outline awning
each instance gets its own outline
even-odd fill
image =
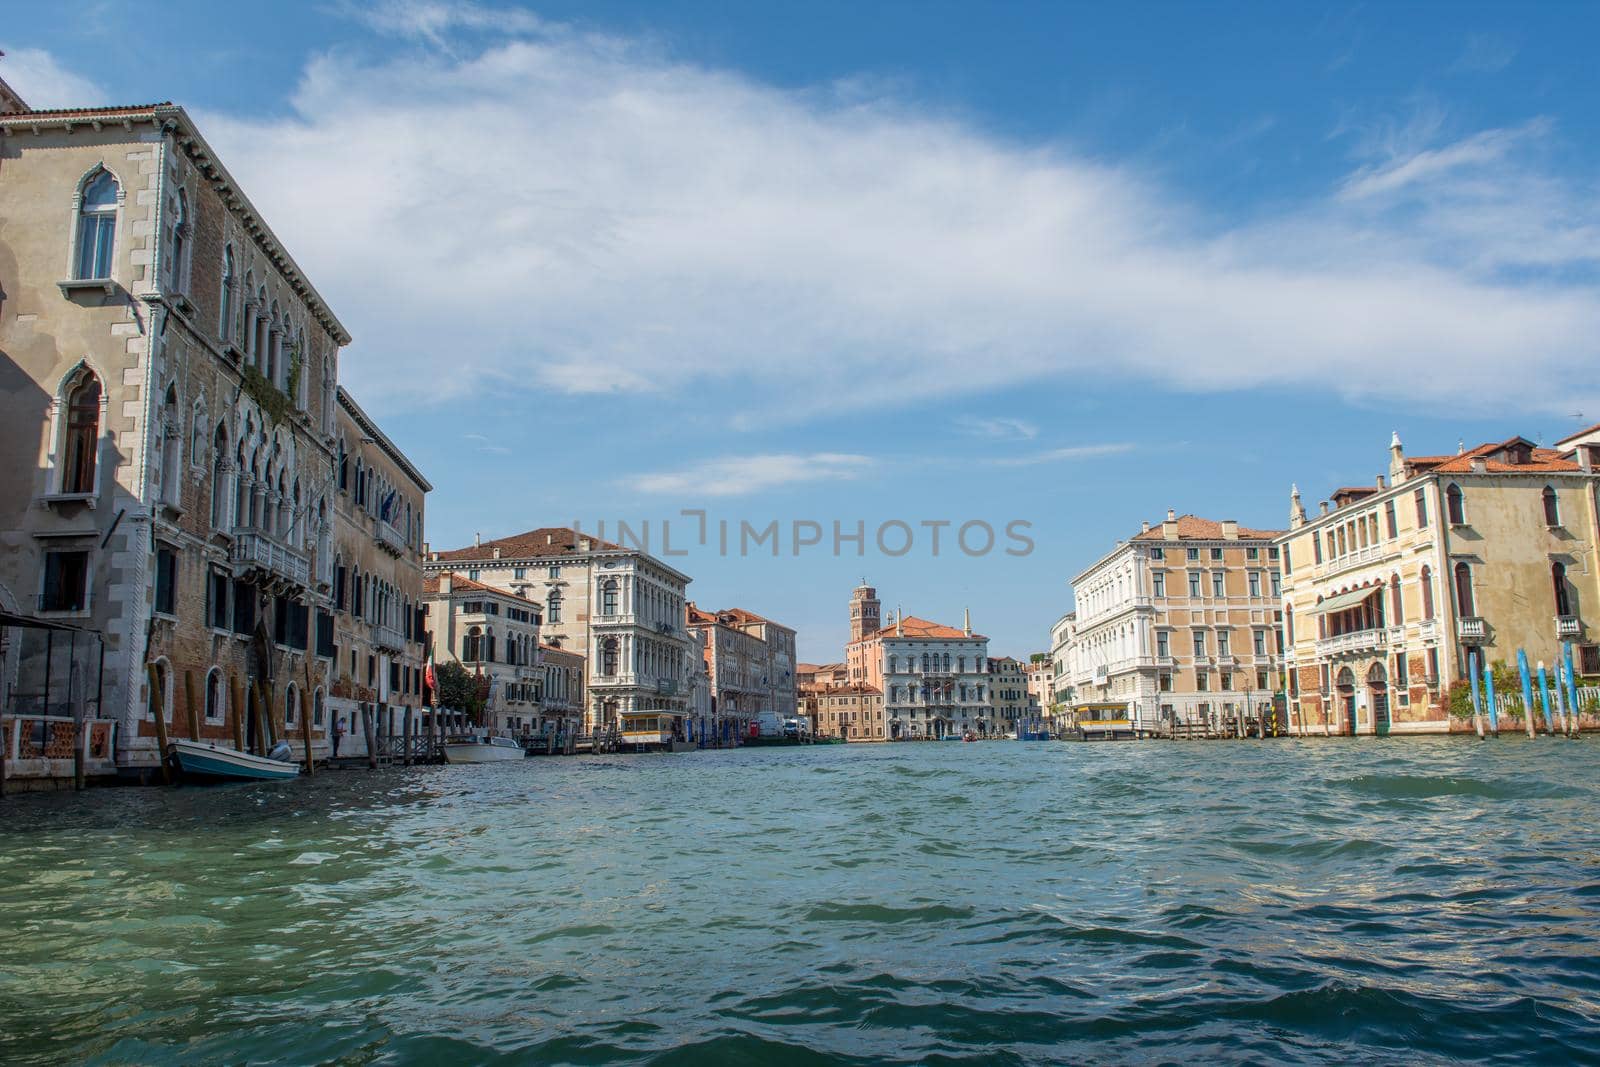
[[[1317,605],[1308,613],[1314,615],[1346,610],[1357,606],[1381,592],[1381,587],[1373,586],[1332,596]]]

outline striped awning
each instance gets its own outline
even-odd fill
[[[1381,588],[1377,585],[1332,596],[1316,605],[1309,613],[1315,615],[1341,611],[1356,607],[1380,592]]]

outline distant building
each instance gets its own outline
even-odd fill
[[[796,667],[796,678],[798,686],[820,685],[824,686],[845,684],[848,680],[848,666],[843,662],[824,664],[798,663]]]
[[[798,714],[794,631],[754,613],[736,608],[707,613],[690,602],[686,609],[686,629],[702,654],[709,680],[713,734],[720,739],[732,736],[742,737],[751,723],[768,711],[784,719]]]
[[[960,629],[915,617],[903,617],[897,611],[894,624],[868,631],[868,622],[879,617],[876,590],[863,585],[854,591],[851,602],[852,635],[846,658],[851,684],[871,687],[883,695],[887,737],[891,740],[934,739],[970,731],[981,735],[994,732],[994,713],[989,701],[988,638],[972,631],[969,618]]]
[[[887,740],[882,693],[869,686],[847,683],[825,685],[808,685],[802,692],[803,711],[811,720],[813,730],[819,737],[839,737],[851,742]]]
[[[481,680],[480,691],[486,701],[483,726],[494,734],[515,737],[553,732],[566,724],[567,714],[546,715],[541,703],[546,678],[540,660],[540,620],[537,605],[520,596],[445,570],[427,577],[425,588],[425,618],[436,664],[457,662]]]
[[[621,725],[621,717],[633,714],[670,722],[689,718],[694,649],[683,625],[689,577],[644,552],[602,540],[569,528],[542,528],[454,550],[427,553],[423,566],[431,574],[449,570],[529,599],[543,606],[543,640],[563,649],[582,653],[587,661],[586,698],[588,702],[586,728],[610,729]]]
[[[1276,532],[1241,528],[1237,523],[1169,513],[1164,522],[1144,527],[1071,580],[1075,610],[1066,679],[1073,712],[1098,717],[1128,717],[1138,730],[1154,730],[1171,723],[1207,723],[1219,726],[1265,711],[1281,683],[1282,655],[1278,640],[1280,577]]]
[[[992,715],[984,725],[984,737],[1016,732],[1019,721],[1029,717],[1028,677],[1023,663],[1011,657],[989,658],[988,667],[990,678],[988,692]]]
[[[1028,701],[1033,714],[1040,715],[1047,713],[1055,700],[1055,676],[1054,661],[1048,653],[1041,653],[1030,659],[1024,668],[1026,676]]]
[[[1353,734],[1448,731],[1450,685],[1465,679],[1470,658],[1515,666],[1518,649],[1554,664],[1570,643],[1580,673],[1600,672],[1599,568],[1595,566],[1595,537],[1600,511],[1600,427],[1594,427],[1549,450],[1520,436],[1447,455],[1407,457],[1397,434],[1391,439],[1388,472],[1369,486],[1339,488],[1309,516],[1296,489],[1291,494],[1290,529],[1276,541],[1283,554],[1284,585],[1281,606],[1289,659],[1289,727],[1298,732]]]

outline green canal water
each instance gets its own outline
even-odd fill
[[[1516,739],[1078,745],[998,743],[855,746],[592,758],[327,775],[284,786],[126,790],[13,797],[0,801],[0,1063],[854,1063],[1600,1061],[1600,840],[1595,769],[1600,742]]]

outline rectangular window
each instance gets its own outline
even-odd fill
[[[1385,520],[1387,533],[1387,537],[1392,540],[1397,537],[1397,520],[1395,503],[1392,498],[1385,503]]]
[[[1282,584],[1281,575],[1277,572],[1272,572],[1270,584],[1271,596],[1275,599],[1281,598],[1282,594]]]
[[[214,569],[208,573],[208,601],[207,616],[208,624],[212,629],[226,631],[230,626],[230,604],[231,580],[225,572]]]
[[[333,616],[329,613],[318,610],[316,616],[316,655],[325,658],[332,658],[335,654],[335,650]]]
[[[1429,522],[1428,515],[1427,501],[1424,489],[1419,488],[1414,493],[1414,500],[1416,511],[1418,529],[1427,528]]]
[[[1319,565],[1323,562],[1321,535],[1313,535],[1312,539],[1314,552],[1314,564]]]
[[[1159,688],[1161,692],[1171,692],[1173,687],[1172,676],[1170,673],[1163,673],[1159,675]]]
[[[1230,648],[1231,644],[1231,631],[1223,629],[1218,631],[1218,647],[1219,655],[1223,656],[1227,656],[1231,654]]]
[[[1222,561],[1224,557],[1224,550],[1219,547],[1215,547],[1210,550],[1210,557],[1212,561]]]
[[[247,635],[253,633],[256,623],[256,603],[254,587],[243,581],[235,580],[232,587],[233,623],[232,629],[237,634]]]
[[[1233,687],[1233,676],[1231,672],[1223,671],[1220,675],[1222,691],[1232,691]]]
[[[1149,549],[1149,558],[1153,560],[1165,560],[1164,548],[1158,546]]]
[[[334,594],[334,606],[336,610],[343,611],[346,607],[347,568],[342,564],[335,567]]]
[[[1260,551],[1259,547],[1248,547],[1246,553],[1246,559],[1252,561],[1257,561],[1260,557]]]
[[[1206,656],[1207,652],[1207,644],[1205,631],[1200,630],[1193,631],[1193,647],[1195,656],[1200,657]]]
[[[1209,692],[1210,681],[1208,672],[1199,670],[1196,674],[1196,691],[1201,692]]]
[[[1201,595],[1201,577],[1199,572],[1190,571],[1188,574],[1189,597],[1198,599]]]
[[[1262,630],[1254,630],[1252,635],[1253,643],[1253,653],[1257,656],[1264,656],[1267,654],[1266,649],[1266,631]]]
[[[1260,573],[1256,571],[1252,571],[1248,573],[1248,582],[1249,596],[1254,597],[1261,597],[1261,586]]]
[[[1198,561],[1200,557],[1199,548],[1190,548],[1186,549],[1186,557],[1188,561]]]
[[[1158,571],[1153,573],[1152,577],[1153,583],[1153,593],[1156,598],[1163,598],[1166,596],[1165,583],[1165,572]]]
[[[1426,651],[1426,659],[1428,675],[1428,680],[1431,684],[1436,682],[1439,676],[1438,661],[1438,652],[1437,648],[1428,648]]]
[[[1225,573],[1222,571],[1211,571],[1212,596],[1217,597],[1225,597]]]
[[[476,581],[480,579],[481,573],[478,568],[469,568],[467,576],[469,580]]]
[[[526,567],[515,567],[513,570],[513,578],[520,580],[526,578]]]
[[[1157,631],[1156,635],[1157,651],[1157,655],[1164,658],[1170,656],[1170,634],[1166,631]]]
[[[87,551],[75,550],[71,551],[54,551],[46,553],[44,583],[40,600],[40,611],[83,611],[87,605],[89,555]]]
[[[1263,670],[1256,671],[1256,688],[1259,690],[1267,690],[1269,687],[1268,673]]]
[[[1290,546],[1286,545],[1283,548],[1282,557],[1283,573],[1288,574],[1292,574],[1292,562]],[[1272,553],[1276,558],[1277,552],[1275,548]]]
[[[561,566],[558,564],[554,565],[550,565],[548,569],[548,578],[553,579],[558,579],[561,575]]]
[[[169,616],[175,616],[177,555],[170,547],[158,546],[156,554],[155,581],[155,598],[154,609],[157,613]]]
[[[1395,656],[1395,679],[1397,686],[1403,687],[1408,685],[1408,670],[1409,658],[1406,654],[1402,653]]]

